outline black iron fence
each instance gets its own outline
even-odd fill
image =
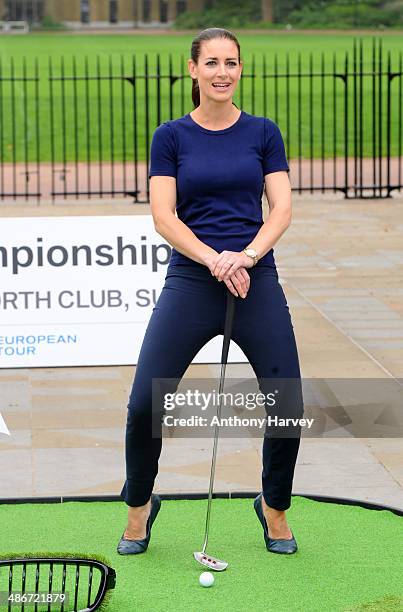
[[[131,198],[136,202],[149,202],[149,185],[147,175],[151,138],[156,127],[165,120],[177,118],[192,110],[191,83],[185,58],[157,57],[117,57],[51,58],[45,63],[34,58],[0,61],[0,199],[27,199]],[[348,198],[389,197],[392,191],[402,189],[402,79],[403,73],[402,54],[383,53],[381,39],[374,38],[370,49],[364,52],[363,41],[355,41],[351,52],[346,51],[342,59],[326,55],[302,57],[252,56],[245,61],[244,69],[234,100],[238,107],[252,114],[269,117],[278,123],[284,138],[291,169],[290,180],[295,192],[341,192]]]

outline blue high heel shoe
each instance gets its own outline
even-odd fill
[[[297,543],[293,535],[291,539],[274,539],[269,537],[267,524],[263,513],[262,504],[262,492],[254,499],[254,507],[259,520],[262,525],[264,533],[264,538],[267,550],[270,552],[284,554],[290,554],[295,553],[298,549]]]
[[[155,494],[151,494],[151,507],[150,514],[147,521],[146,528],[146,538],[139,540],[133,540],[125,539],[123,534],[120,540],[117,548],[117,552],[122,555],[143,553],[147,550],[151,535],[151,528],[160,509],[161,503],[160,497]]]

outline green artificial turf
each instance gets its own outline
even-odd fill
[[[193,34],[125,35],[76,35],[57,33],[0,38],[0,114],[3,118],[0,131],[0,158],[6,161],[51,161],[99,161],[146,160],[152,134],[158,124],[170,118],[177,118],[192,110],[190,77],[186,70]],[[340,156],[344,156],[344,103],[345,87],[341,77],[335,78],[329,75],[333,69],[333,53],[339,74],[345,71],[345,53],[349,52],[349,72],[353,70],[353,35],[340,33],[245,34],[240,31],[239,38],[244,66],[243,91],[239,85],[233,101],[245,111],[259,116],[266,115],[279,124],[286,142],[288,159]],[[362,34],[356,37],[364,43],[363,69],[368,75],[358,82],[351,75],[348,80],[349,122],[349,155],[354,155],[354,140],[357,135],[354,125],[354,87],[363,88],[364,105],[362,131],[364,135],[362,153],[364,157],[372,155],[373,118],[371,113],[372,87],[372,35]],[[391,156],[399,152],[399,78],[391,80]],[[398,70],[403,45],[401,35],[383,35],[383,70],[387,70],[387,52],[391,52],[392,70]],[[10,82],[11,74],[21,79],[24,74],[24,57],[27,63],[26,76],[33,78],[37,59],[39,80]],[[383,114],[387,107],[387,75],[381,77]],[[142,78],[136,80],[135,97],[133,87],[125,77],[133,76],[133,57],[137,76],[152,75],[151,79]],[[263,78],[263,56],[266,56],[266,74],[273,75],[275,61],[280,78]],[[74,75],[85,76],[85,58],[88,58],[88,75],[96,78],[90,81],[70,79]],[[171,58],[173,75],[185,74],[185,78],[171,81],[168,76]],[[157,53],[160,57],[162,78],[155,79]],[[334,131],[333,89],[337,99],[336,114],[338,122]],[[382,138],[382,152],[386,154],[387,140],[384,126]],[[301,60],[302,79],[296,78],[299,55]],[[325,77],[321,78],[322,53],[325,59]],[[250,78],[254,54],[256,78]],[[311,69],[318,75],[311,80],[307,76]],[[266,105],[262,104],[264,87],[266,87]],[[288,61],[291,78],[285,78]],[[60,80],[63,71],[69,81]],[[49,59],[53,60],[50,80]],[[159,86],[160,115],[157,108]],[[298,87],[302,96],[298,107]],[[136,134],[134,130],[134,110],[136,114]],[[39,95],[38,107],[36,103],[36,87]],[[38,150],[37,126],[39,126],[39,146]],[[324,100],[324,114],[322,119],[322,100]],[[148,69],[144,63],[148,54]],[[145,135],[148,121],[148,141]]]
[[[116,502],[0,505],[1,538],[0,543],[0,559],[8,553],[48,552],[102,555],[117,572],[116,587],[111,596],[107,610],[121,612],[135,610],[147,612],[210,610],[220,612],[249,610],[281,612],[348,611],[395,611],[403,609],[402,558],[402,519],[389,511],[375,511],[352,506],[318,502],[295,496],[286,516],[299,545],[298,553],[289,556],[270,553],[265,548],[262,528],[254,512],[252,499],[214,499],[207,552],[229,562],[226,572],[215,573],[215,584],[210,588],[202,588],[197,580],[204,568],[193,559],[193,552],[202,548],[207,500],[162,501],[161,509],[153,527],[150,545],[146,553],[134,556],[121,556],[116,553],[116,547],[126,523],[126,504]],[[8,587],[0,583],[0,591]]]

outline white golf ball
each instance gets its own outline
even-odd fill
[[[214,583],[214,577],[212,573],[210,572],[202,572],[199,578],[199,582],[201,586],[205,587],[209,587],[213,585]]]

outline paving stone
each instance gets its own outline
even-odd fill
[[[403,198],[395,194],[391,200],[345,201],[341,195],[315,194],[310,196],[295,194],[292,224],[275,247],[275,257],[280,280],[289,306],[296,338],[303,378],[375,378],[389,376],[403,381],[403,261],[402,238]],[[124,435],[128,398],[136,367],[97,367],[80,368],[0,369],[0,409],[11,431],[10,437],[0,434],[0,497],[119,494],[124,481]],[[292,492],[319,494],[362,500],[403,508],[403,460],[401,439],[349,439],[342,431],[340,436],[326,439],[302,438]],[[184,439],[164,439],[155,491],[169,493],[208,492],[213,439]],[[263,440],[258,438],[219,439],[215,491],[257,491],[261,485],[261,455]],[[0,209],[0,216],[87,214],[149,214],[149,207],[100,202],[86,205],[61,204],[29,208],[21,203]],[[190,378],[211,377],[219,379],[221,366],[217,364],[191,364],[184,375]],[[227,378],[254,377],[253,370],[247,362],[227,365]]]

